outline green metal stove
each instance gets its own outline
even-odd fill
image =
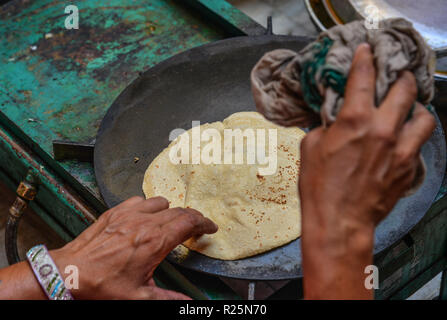
[[[107,208],[98,191],[92,164],[89,160],[89,149],[94,140],[101,121],[114,100],[141,72],[178,53],[210,42],[236,36],[264,34],[266,30],[224,0],[139,0],[77,1],[73,4],[79,8],[79,29],[66,29],[65,24],[67,3],[62,1],[38,0],[12,0],[0,8],[0,179],[19,194],[10,213],[17,221],[28,203],[39,216],[66,241],[70,241],[92,223]],[[437,274],[447,268],[447,199],[442,191],[437,200],[418,225],[405,237],[376,256],[376,264],[380,269],[380,289],[375,293],[378,299],[406,298]],[[194,298],[203,299],[243,298],[249,297],[296,298],[301,296],[301,280],[260,283],[221,278],[189,270],[163,262],[155,274],[159,285],[184,292]],[[57,141],[76,141],[76,155],[65,160],[56,161]],[[63,152],[70,154],[70,145],[63,145]],[[441,290],[441,296],[447,299],[447,290]],[[254,294],[254,286],[264,293]],[[447,281],[444,275],[443,289]]]

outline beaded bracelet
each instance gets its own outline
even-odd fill
[[[58,270],[45,245],[37,245],[29,250],[26,255],[34,274],[47,296],[51,300],[73,300],[73,297],[70,292],[65,286],[64,280]]]

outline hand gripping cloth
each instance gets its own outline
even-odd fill
[[[355,51],[358,45],[365,42],[369,43],[373,52],[376,72],[375,104],[379,106],[402,70],[409,70],[415,75],[418,91],[417,101],[431,108],[429,104],[434,94],[434,76],[436,62],[435,55],[422,37],[407,20],[400,18],[381,20],[378,29],[367,29],[362,21],[355,21],[345,25],[336,26],[320,34],[318,38],[299,52],[283,49],[276,50],[266,53],[254,67],[251,74],[252,91],[257,108],[268,120],[283,126],[315,127],[321,124],[328,126],[334,121],[343,103],[345,86]],[[425,175],[425,165],[421,156],[416,178],[408,195],[414,192],[423,182]]]

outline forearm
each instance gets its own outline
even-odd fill
[[[342,212],[333,213],[327,212],[322,213],[315,209],[307,208],[303,220],[302,246],[304,278],[304,294],[306,299],[372,299],[374,292],[365,288],[365,279],[367,275],[364,273],[365,267],[373,263],[374,226],[367,226],[346,220],[342,216]]]
[[[29,265],[28,262],[24,261],[0,270],[0,300],[9,299],[15,299],[19,300],[30,299],[46,299],[45,295],[34,275],[32,270]]]

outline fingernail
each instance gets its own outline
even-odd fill
[[[362,43],[358,46],[361,47],[362,49],[366,49],[370,50],[371,48],[370,44],[366,42]]]

